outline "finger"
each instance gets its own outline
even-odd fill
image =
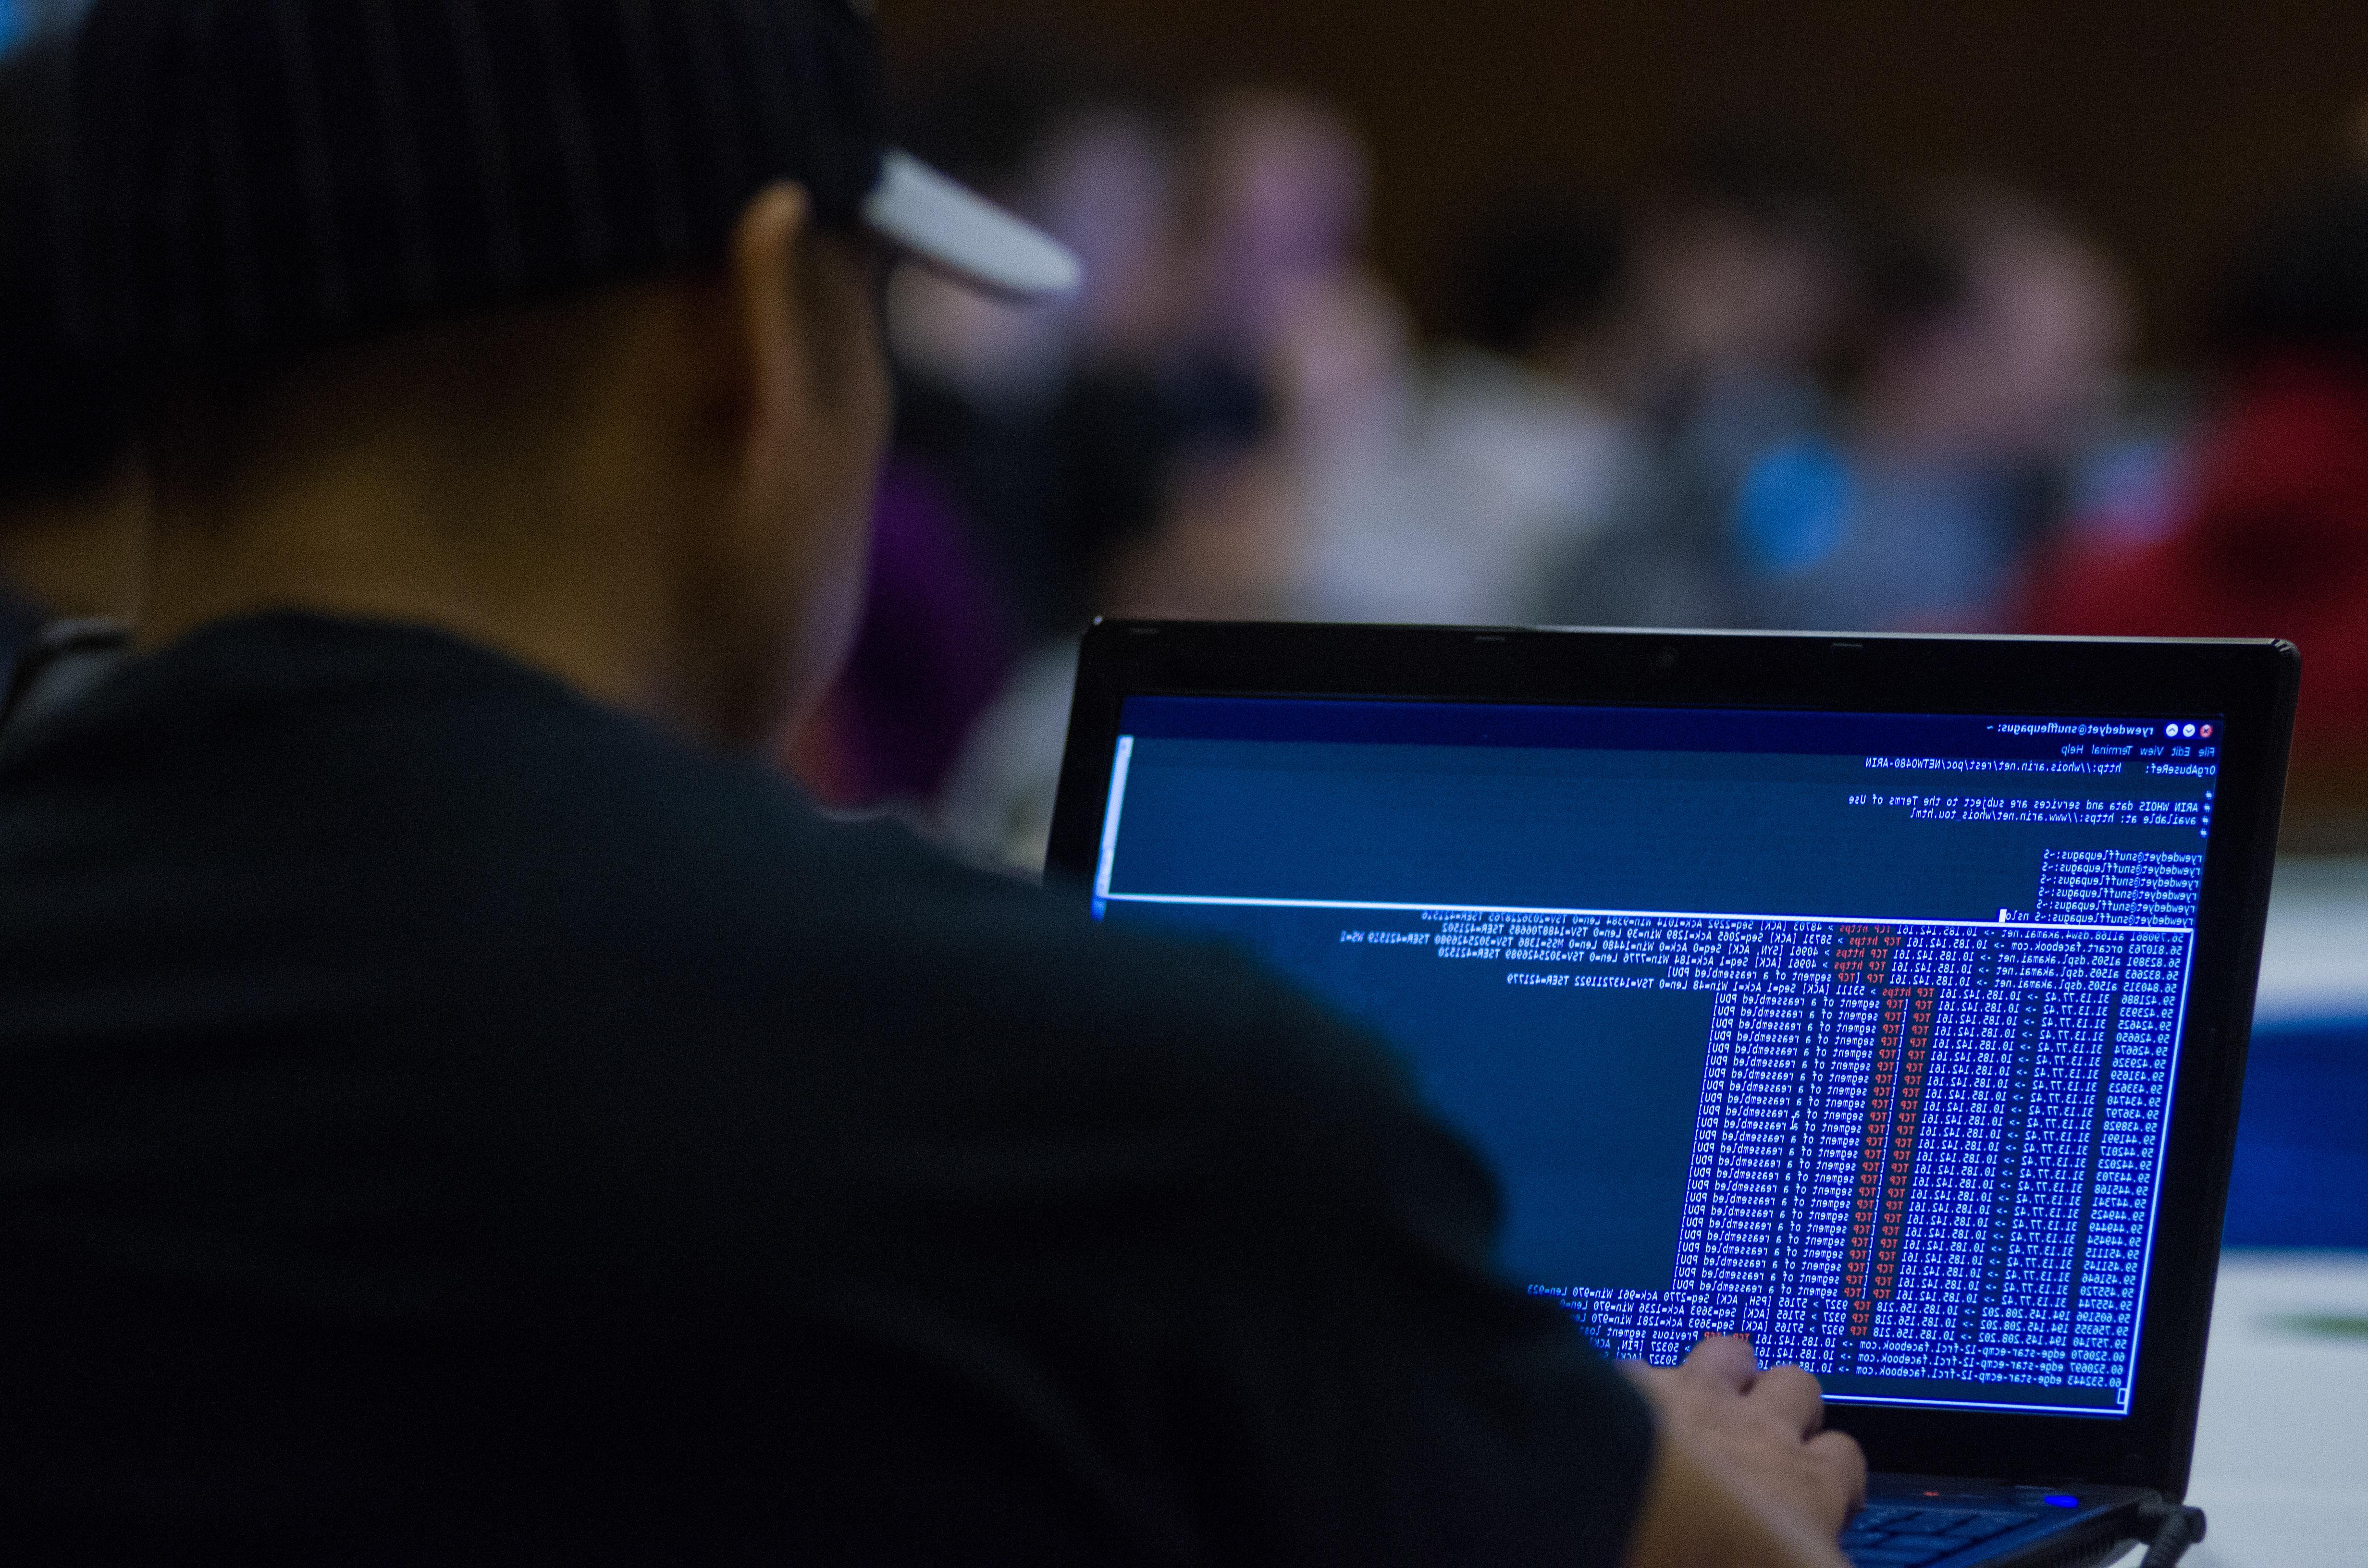
[[[1824,1413],[1821,1386],[1816,1378],[1798,1366],[1784,1366],[1761,1374],[1748,1392],[1754,1403],[1769,1411],[1804,1437],[1817,1433],[1823,1427]]]
[[[1845,1504],[1844,1517],[1864,1505],[1866,1499],[1867,1464],[1862,1451],[1853,1437],[1840,1431],[1825,1431],[1809,1439],[1804,1447],[1814,1461]]]
[[[1655,1392],[1657,1381],[1671,1375],[1675,1369],[1656,1367],[1643,1359],[1622,1359],[1613,1362],[1614,1368],[1628,1378],[1633,1384],[1648,1394]]]
[[[1681,1366],[1691,1374],[1710,1378],[1740,1393],[1748,1389],[1759,1374],[1756,1356],[1746,1337],[1713,1334],[1701,1341]]]

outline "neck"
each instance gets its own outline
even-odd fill
[[[147,538],[147,491],[144,472],[137,461],[127,461],[115,472],[77,494],[19,504],[0,521],[0,576],[47,613],[63,618],[132,620],[140,611]]]
[[[594,494],[571,472],[529,460],[502,472],[467,472],[432,439],[397,426],[361,443],[318,449],[202,498],[165,486],[159,498],[149,594],[138,633],[142,646],[162,646],[210,622],[261,612],[290,609],[432,626],[488,646],[557,676],[598,700],[644,710],[663,709],[676,665],[666,565],[648,530],[621,526],[616,494]],[[574,548],[548,548],[555,534]]]

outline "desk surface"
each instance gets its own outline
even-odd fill
[[[2207,1510],[2208,1541],[2187,1555],[2187,1568],[2368,1568],[2368,1254],[2231,1253],[2223,1266],[2215,1306],[2190,1500]],[[2135,1565],[2142,1554],[2134,1551],[2123,1562]]]
[[[2257,1003],[2257,1022],[2271,1028],[2368,1017],[2368,858],[2291,857],[2280,860],[2273,887]]]
[[[2191,1497],[2210,1515],[2210,1536],[2187,1560],[2190,1568],[2368,1568],[2368,1253],[2232,1252],[2224,1264],[2215,1308]],[[2368,1019],[2368,861],[2296,858],[2280,864],[2260,978],[2259,1023],[2271,1031]]]

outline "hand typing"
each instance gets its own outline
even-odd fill
[[[1856,1441],[1844,1433],[1824,1431],[1822,1391],[1814,1376],[1793,1365],[1761,1372],[1747,1335],[1707,1335],[1680,1366],[1668,1369],[1625,1364],[1653,1404],[1667,1437],[1688,1448],[1702,1463],[1755,1499],[1760,1506],[1830,1542],[1865,1497],[1866,1463]]]

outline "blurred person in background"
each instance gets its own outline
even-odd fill
[[[1429,359],[1417,352],[1406,313],[1364,258],[1372,170],[1362,142],[1337,112],[1307,96],[1259,90],[1225,96],[1210,111],[1199,174],[1191,345],[1205,361],[1257,387],[1258,439],[1225,461],[1199,465],[1176,490],[1165,528],[1112,585],[1111,600],[1139,612],[1202,617],[1281,616],[1338,620],[1484,622],[1534,619],[1547,605],[1549,565],[1600,524],[1625,447],[1625,422],[1605,396],[1602,326],[1622,270],[1623,235],[1616,220],[1573,203],[1542,199],[1499,217],[1472,262],[1475,345]]]
[[[1524,624],[1544,620],[1555,608],[1554,587],[1570,561],[1597,540],[1642,473],[1642,445],[1633,407],[1631,347],[1622,331],[1633,242],[1628,219],[1611,204],[1561,192],[1532,192],[1502,200],[1480,228],[1463,266],[1464,338],[1436,354],[1428,367],[1419,438],[1424,459],[1436,474],[1444,550],[1423,568],[1442,580],[1441,619]]]
[[[1858,306],[1862,198],[1833,160],[1779,129],[1757,128],[1706,138],[1638,210],[1619,318],[1604,328],[1617,370],[1605,383],[1640,423],[1651,469],[1626,494],[1603,541],[1576,562],[1554,594],[1551,619],[1569,624],[1698,626],[1748,625],[1748,566],[1730,529],[1736,495],[1750,467],[1771,448],[1827,427],[1831,413],[1822,376]]]
[[[1155,438],[1139,444],[1131,496],[1144,505],[1105,532],[1111,548],[1075,558],[1091,571],[1094,612],[1152,617],[1250,619],[1340,612],[1324,580],[1324,566],[1369,547],[1376,517],[1402,515],[1388,483],[1406,471],[1399,458],[1412,350],[1404,314],[1361,257],[1371,175],[1362,143],[1336,112],[1305,95],[1262,88],[1222,91],[1200,108],[1179,172],[1170,267],[1153,273],[1161,307],[1113,312],[1144,326],[1125,338],[1151,392]],[[937,807],[937,823],[949,842],[983,861],[1040,872],[1065,733],[1076,648],[1073,634],[1041,648],[973,730]],[[1097,396],[1123,408],[1105,381]]]
[[[1771,447],[1746,472],[1731,519],[1742,570],[1742,623],[1804,630],[2001,631],[2009,620],[2018,569],[2056,522],[2073,469],[2107,427],[2130,313],[2120,283],[2103,256],[2035,204],[1999,190],[1963,189],[1934,195],[1870,274],[1863,340],[1846,375],[1846,398],[1830,434],[1806,436]]]
[[[936,275],[915,270],[891,280],[887,317],[902,400],[896,447],[949,477],[973,515],[1026,642],[1075,633],[1096,608],[1097,576],[1110,550],[1156,510],[1156,474],[1172,426],[1190,418],[1174,386],[1181,150],[1166,109],[1150,95],[1040,48],[1020,55],[993,55],[948,79],[905,111],[905,140],[917,151],[1074,246],[1089,279],[1073,299],[1051,309],[983,298]]]
[[[2213,332],[2220,369],[2216,406],[2191,444],[2183,503],[2161,538],[2131,540],[2096,529],[2044,562],[2032,579],[2030,629],[2061,634],[2284,636],[2302,646],[2305,665],[2288,816],[2300,833],[2327,832],[2354,849],[2368,844],[2368,171],[2350,169],[2301,194],[2266,224],[2231,269]]]
[[[849,666],[812,721],[784,741],[791,768],[824,800],[844,805],[924,804],[940,793],[973,726],[1038,649],[1073,636],[1096,608],[1096,585],[1106,558],[1155,517],[1168,450],[1191,415],[1168,383],[1176,175],[1174,136],[1149,99],[1042,54],[993,56],[951,76],[905,112],[906,141],[921,153],[1067,242],[1085,263],[1088,281],[1075,299],[1053,307],[994,299],[926,269],[905,268],[888,285],[886,317],[899,393],[896,430],[878,503],[867,613]]]
[[[1120,614],[1227,619],[1319,614],[1326,548],[1356,549],[1323,536],[1340,517],[1332,498],[1395,457],[1412,347],[1405,312],[1362,256],[1372,174],[1361,138],[1330,106],[1300,92],[1247,87],[1218,94],[1199,113],[1188,187],[1179,327],[1170,384],[1191,413],[1192,437],[1175,451],[1158,529],[1114,563],[1103,597]]]
[[[56,153],[63,58],[58,33],[48,29],[17,42],[0,65],[0,694],[13,688],[18,662],[50,622],[128,621],[136,611],[146,542],[146,490],[133,439],[131,397],[120,380],[94,370],[68,353],[56,327],[47,176]]]
[[[1637,473],[1639,439],[1622,397],[1632,370],[1620,324],[1630,244],[1625,223],[1614,211],[1571,197],[1534,194],[1500,202],[1463,262],[1467,339],[1429,355],[1412,355],[1389,317],[1368,338],[1357,375],[1337,375],[1312,419],[1289,402],[1283,430],[1300,552],[1288,610],[1312,619],[1474,624],[1532,623],[1550,611],[1556,572],[1602,530]]]
[[[1147,617],[1504,623],[1537,620],[1553,607],[1557,567],[1603,528],[1637,464],[1626,319],[1627,231],[1616,214],[1565,195],[1508,199],[1484,228],[1466,263],[1470,342],[1428,360],[1417,352],[1406,313],[1363,256],[1372,170],[1362,141],[1335,110],[1304,94],[1249,88],[1218,95],[1204,109],[1194,150],[1175,379],[1203,412],[1194,437],[1173,449],[1159,526],[1117,557],[1105,580],[1101,608]],[[1065,732],[1074,650],[1064,643],[1027,668],[976,729],[939,807],[947,834],[974,855],[1032,871],[1041,865]]]

